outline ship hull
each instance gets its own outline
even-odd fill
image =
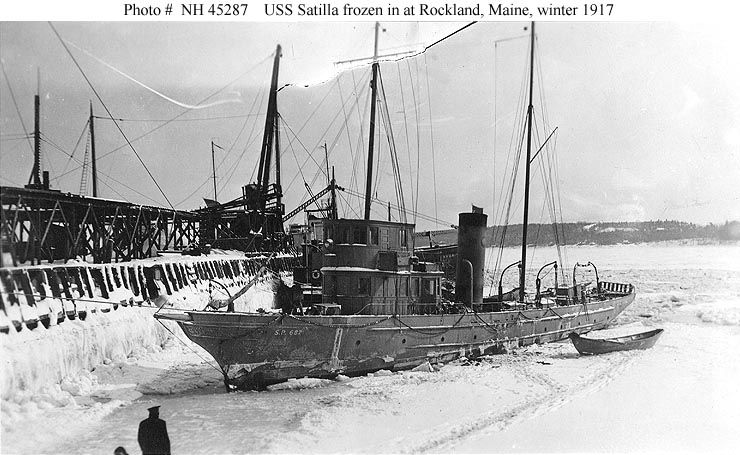
[[[582,304],[496,312],[428,315],[324,316],[300,316],[277,314],[234,313],[193,311],[177,317],[159,313],[158,318],[176,320],[188,338],[208,351],[222,368],[227,386],[243,389],[257,389],[292,378],[332,378],[338,375],[357,376],[384,369],[391,370],[409,369],[424,363],[446,362],[462,357],[474,358],[483,355],[505,352],[512,348],[561,340],[573,332],[582,333],[608,326],[634,299],[634,291],[624,295]]]

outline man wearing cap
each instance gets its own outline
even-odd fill
[[[159,419],[159,406],[148,407],[149,417],[140,422],[138,433],[138,441],[142,451],[143,455],[170,455],[170,442],[167,431],[166,424],[164,420]]]

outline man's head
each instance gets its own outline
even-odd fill
[[[159,415],[159,410],[160,406],[155,406],[148,408],[149,414],[150,417],[157,418]]]

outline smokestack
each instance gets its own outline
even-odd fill
[[[485,261],[485,248],[483,243],[487,224],[487,215],[475,207],[472,213],[459,213],[458,242],[455,292],[457,301],[464,303],[483,303],[483,272]],[[472,281],[471,278],[471,264],[472,266]]]

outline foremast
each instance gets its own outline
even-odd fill
[[[371,91],[371,105],[370,118],[369,137],[366,186],[365,199],[365,206],[364,219],[369,221],[370,217],[373,167],[374,138],[375,134],[375,122],[377,95],[378,56],[378,38],[380,25],[378,21],[375,24],[375,31],[374,50],[372,68]]]

